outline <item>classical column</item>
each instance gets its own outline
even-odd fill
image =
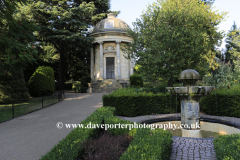
[[[93,81],[94,77],[94,57],[93,48],[91,48],[91,78]]]
[[[134,62],[133,58],[130,58],[130,76],[133,74],[134,70]]]
[[[117,69],[117,79],[121,79],[121,71],[120,58],[120,42],[122,41],[116,41],[117,49],[116,47],[117,51],[116,49],[117,57],[116,55]]]
[[[99,65],[100,63],[100,79],[103,79],[103,64],[104,66],[103,61],[103,42],[99,42],[100,46],[100,60],[99,58],[100,62]]]

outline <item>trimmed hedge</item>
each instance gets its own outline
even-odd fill
[[[233,135],[229,135],[219,136],[219,137],[214,139],[213,141],[214,145],[214,148],[216,152],[216,155],[217,159],[222,160],[239,160],[240,158],[240,134],[231,134]]]
[[[54,72],[52,68],[47,66],[39,66],[29,80],[28,84],[29,92],[30,90],[30,95],[34,97],[42,96],[48,94],[53,94],[53,93],[55,89],[55,85]]]
[[[120,160],[169,160],[170,158],[172,147],[172,135],[168,131],[161,129],[149,130],[151,129],[139,129],[133,140],[130,144],[127,150],[120,158]]]
[[[172,95],[167,92],[166,94],[162,93],[158,93],[154,94],[149,91],[152,91],[142,88],[138,89],[134,88],[125,88],[116,90],[110,94],[103,96],[103,106],[111,106],[116,108],[116,114],[120,116],[132,117],[136,116],[156,114],[161,114],[176,113],[176,109],[178,113],[181,111],[180,106],[180,99],[177,100],[177,110],[176,107],[176,96]],[[231,89],[225,88],[216,91],[216,97],[213,90],[211,94],[200,99],[200,111],[210,115],[224,116],[235,117],[240,117],[240,85],[237,85],[230,88]]]
[[[121,116],[132,117],[144,115],[159,114],[163,114],[176,113],[176,96],[174,96],[169,93],[164,94],[162,93],[155,94],[151,93],[147,93],[143,92],[137,93],[132,89],[117,89],[119,90],[115,90],[112,94],[106,95],[103,96],[103,106],[108,106],[115,107],[116,109],[116,115]],[[178,100],[177,103],[177,112],[180,112],[180,100]]]
[[[209,95],[202,98],[201,97],[200,104],[200,110],[205,113],[211,115],[223,116],[236,117],[240,118],[240,85],[236,85],[230,88],[225,88],[217,89],[216,92],[216,96],[215,94],[215,90],[212,91]]]
[[[114,135],[119,135],[128,134],[134,136],[134,140],[130,143],[130,148],[128,148],[127,152],[120,158],[121,160],[128,159],[133,156],[134,158],[139,156],[134,154],[144,153],[147,148],[149,151],[144,154],[144,159],[152,159],[154,156],[158,159],[169,159],[170,157],[172,142],[171,140],[172,138],[171,134],[167,131],[160,129],[151,130],[147,128],[145,129],[133,129],[129,130],[129,126],[126,128],[117,129],[115,128],[108,128]],[[103,129],[99,128],[94,129],[86,128],[75,128],[61,141],[48,152],[45,156],[42,156],[41,160],[72,160],[81,157],[81,154],[83,154],[83,149],[80,144],[80,143],[89,138],[94,136],[99,133]],[[114,116],[115,108],[111,107],[102,107],[97,110],[81,123],[85,126],[91,122],[91,124],[135,124],[132,122],[123,120],[118,118]],[[145,147],[142,147],[143,145],[142,139],[146,139],[145,143],[148,144],[149,148]],[[155,150],[152,150],[152,146],[158,153],[153,155]],[[134,151],[131,147],[134,146]],[[151,152],[149,149],[151,147]],[[149,135],[152,134],[153,136]]]
[[[133,86],[138,87],[142,87],[143,85],[143,81],[141,75],[140,75],[136,73],[135,73],[131,75],[130,78],[130,85]]]
[[[215,95],[209,95],[205,97],[203,97],[200,101],[200,110],[205,113],[211,115],[221,116],[236,117],[240,118],[240,95],[221,95],[217,94],[215,98]],[[216,104],[216,100],[217,102],[217,107]]]

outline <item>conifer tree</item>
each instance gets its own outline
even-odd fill
[[[88,36],[88,29],[97,23],[97,22],[106,17],[106,14],[109,9],[109,0],[98,0],[92,1],[88,0],[84,1],[78,0],[63,0],[59,1],[53,0],[43,0],[39,1],[33,0],[29,0],[29,5],[21,7],[23,11],[22,13],[29,13],[28,18],[34,22],[40,29],[36,33],[37,41],[42,42],[51,43],[54,47],[59,53],[60,57],[59,61],[59,65],[58,82],[59,88],[63,89],[65,80],[66,68],[66,60],[69,54],[73,53],[84,54],[87,52],[89,52],[93,41],[93,37]]]
[[[5,69],[9,67],[13,68],[20,65],[21,66],[34,61],[33,55],[37,53],[32,43],[32,42],[36,41],[32,32],[38,28],[31,22],[27,20],[26,16],[19,14],[18,9],[18,5],[21,4],[26,4],[27,0],[6,0],[0,2],[1,6],[0,7],[0,49],[1,47],[0,54],[0,74],[3,74]]]
[[[225,44],[226,50],[224,54],[225,58],[225,62],[231,61],[230,62],[233,66],[233,58],[234,58],[231,52],[234,48],[237,49],[238,49],[238,46],[233,42],[235,37],[237,37],[239,34],[240,33],[235,22],[234,20],[234,23],[228,32],[226,40],[226,46]]]

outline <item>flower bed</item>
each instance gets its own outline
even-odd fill
[[[133,141],[130,144],[127,150],[120,158],[121,160],[128,159],[138,159],[169,159],[170,157],[172,142],[172,135],[167,131],[160,129],[150,130],[149,128],[141,129],[129,129],[129,125],[124,125],[128,127],[122,128],[109,128],[109,131],[114,135],[122,135],[127,134],[134,137]],[[96,135],[101,132],[101,128],[90,129],[88,128],[76,128],[69,133],[66,137],[55,146],[46,155],[41,158],[41,160],[73,160],[78,158],[83,152],[83,148],[80,144],[85,140]],[[82,124],[86,125],[90,123],[95,124],[134,124],[134,123],[120,119],[114,116],[115,108],[111,107],[102,107],[97,110],[81,123]],[[146,151],[147,149],[151,149],[147,152]],[[156,149],[156,153],[154,153]],[[146,144],[146,146],[143,145]]]

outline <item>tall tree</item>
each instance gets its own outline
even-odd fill
[[[19,14],[18,9],[18,4],[26,4],[27,0],[6,0],[0,2],[0,49],[1,47],[0,54],[0,70],[5,71],[3,70],[7,68],[10,66],[21,66],[34,61],[33,55],[37,53],[36,49],[30,44],[35,41],[35,39],[33,33],[34,30],[37,30],[37,27],[31,22],[26,19],[26,16]],[[0,72],[0,74],[2,73],[4,72]]]
[[[230,62],[233,66],[233,58],[234,58],[232,54],[232,50],[234,49],[238,49],[238,45],[233,42],[235,37],[237,37],[239,34],[240,33],[235,22],[234,20],[234,24],[233,24],[228,32],[226,40],[226,46],[225,44],[226,50],[224,54],[225,58],[225,62],[231,61]]]
[[[84,1],[80,0],[63,0],[59,1],[45,0],[38,1],[34,0],[28,0],[31,2],[30,5],[22,7],[25,12],[30,12],[29,19],[33,20],[40,28],[40,29],[36,34],[38,41],[43,41],[47,43],[51,43],[58,52],[60,56],[59,65],[58,82],[59,88],[63,89],[64,87],[66,68],[66,60],[71,51],[76,51],[80,54],[84,54],[90,50],[93,41],[93,37],[87,36],[88,32],[88,29],[98,21],[106,17],[106,13],[109,9],[109,0],[104,0],[100,1],[98,0],[92,1],[88,0]]]
[[[134,42],[125,46],[125,50],[127,53],[127,58],[132,57],[137,59],[137,63],[141,65],[142,73],[145,77],[151,78],[155,77],[156,79],[163,77],[168,80],[171,87],[173,79],[177,77],[181,71],[190,68],[195,69],[204,66],[206,66],[207,62],[211,60],[215,54],[213,54],[214,47],[223,37],[223,32],[218,32],[216,26],[223,20],[226,13],[220,14],[210,8],[197,0],[159,0],[155,3],[149,5],[146,12],[134,24],[134,30],[129,30],[129,34],[133,37]]]
[[[234,31],[235,34],[233,34],[231,43],[233,47],[232,47],[230,51],[229,51],[231,55],[231,58],[233,62],[234,67],[233,72],[234,70],[236,80],[238,80],[239,82],[240,78],[240,33],[239,35],[240,31],[239,29],[235,29],[235,33]]]
[[[22,68],[27,64],[35,61],[34,56],[37,52],[37,51],[33,45],[33,42],[35,42],[35,38],[33,34],[33,31],[37,30],[37,26],[35,26],[33,22],[31,22],[27,19],[25,15],[19,14],[18,9],[19,11],[18,4],[26,4],[27,0],[2,0],[0,3],[0,49],[1,47],[0,54],[0,103],[13,103],[17,102],[26,101],[29,99],[29,95],[25,80],[24,79],[23,72]]]

